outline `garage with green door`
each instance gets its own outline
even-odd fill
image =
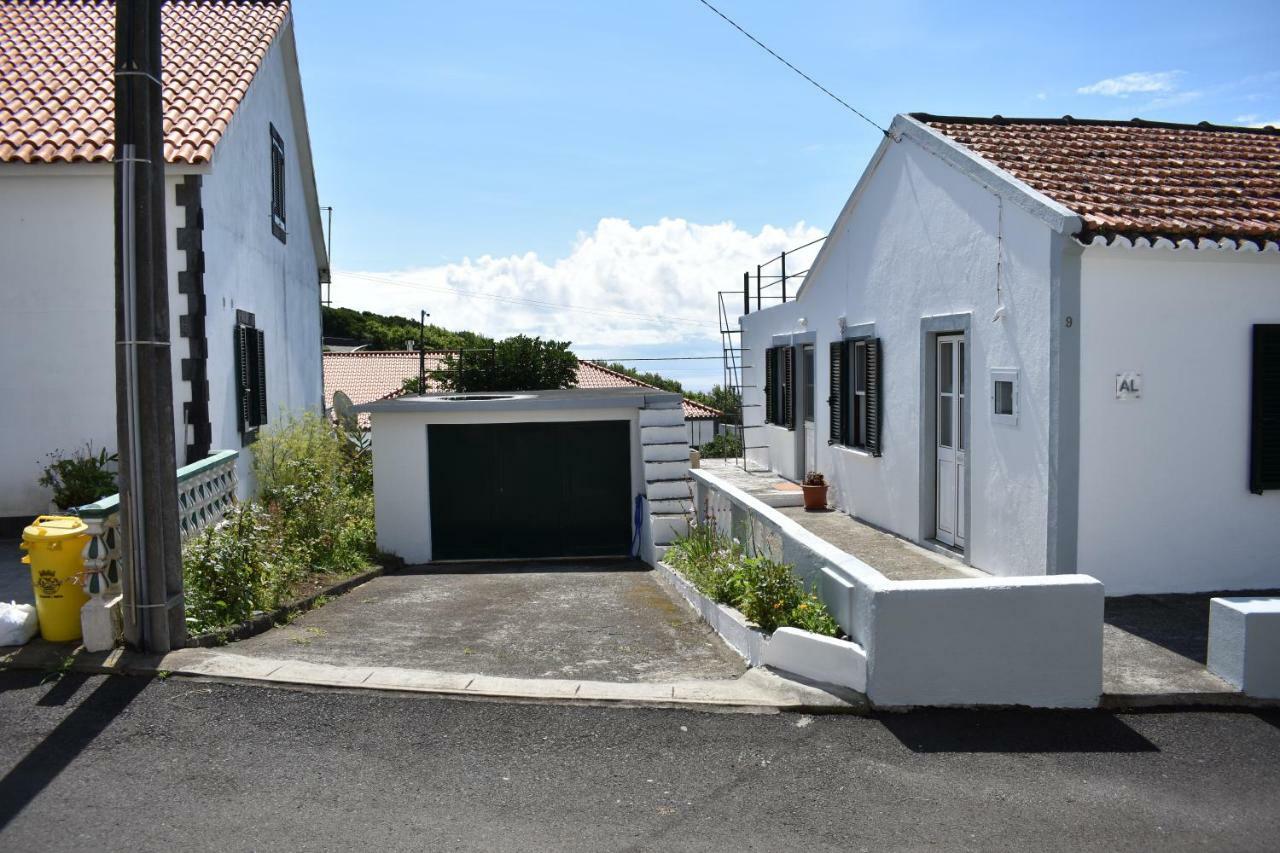
[[[429,490],[432,499],[431,528],[434,560],[627,555],[632,544],[631,503],[630,421],[626,420],[479,424],[432,424],[428,426]]]
[[[379,548],[412,562],[637,556],[650,560],[652,512],[645,493],[649,483],[687,476],[688,451],[681,425],[681,395],[640,387],[416,396],[375,402],[357,409],[371,414],[376,518]]]

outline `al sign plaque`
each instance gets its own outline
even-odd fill
[[[1142,374],[1138,372],[1125,372],[1116,374],[1115,387],[1116,399],[1121,401],[1136,400],[1141,399],[1142,385]]]

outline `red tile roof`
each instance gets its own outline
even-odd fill
[[[657,387],[593,362],[579,361],[577,387],[585,388],[634,387],[656,388]],[[688,398],[683,398],[683,405],[685,419],[705,419],[722,418],[724,413]]]
[[[1129,121],[947,117],[916,113],[911,116],[962,145],[1084,218],[1085,228],[1078,236],[1086,243],[1096,236],[1179,240],[1183,238],[1264,242],[1280,239],[1280,130],[1148,122],[1136,119]]]
[[[109,162],[114,154],[114,3],[97,0],[86,2],[33,2],[29,0],[0,0],[0,162]],[[165,153],[167,163],[208,163],[268,49],[289,14],[289,0],[171,0],[164,5],[162,35]]]
[[[323,356],[325,406],[331,408],[334,391],[342,390],[357,405],[400,395],[403,379],[418,375],[418,354],[408,351],[363,351],[347,353],[325,352]],[[656,387],[591,362],[583,361],[578,365],[577,388],[640,387]],[[685,419],[707,419],[724,417],[722,412],[687,398],[683,402]],[[441,368],[449,351],[426,351],[426,367],[428,371]],[[361,414],[361,422],[367,424],[367,416]],[[428,379],[428,388],[437,387]]]

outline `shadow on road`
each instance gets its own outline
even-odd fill
[[[897,715],[878,715],[877,719],[905,746],[917,753],[1123,753],[1158,752],[1159,748],[1114,715],[1091,711],[1069,712],[995,711],[973,711],[939,710],[914,712]]]
[[[637,560],[629,558],[566,558],[552,559],[497,561],[435,562],[428,564],[407,566],[397,571],[397,575],[434,575],[554,573],[639,572],[652,571],[651,567]]]
[[[0,831],[4,828],[68,766],[151,682],[151,678],[107,678],[80,703],[34,748],[0,780]],[[63,705],[85,681],[79,674],[67,674],[56,682],[37,705]]]

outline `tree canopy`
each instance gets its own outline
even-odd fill
[[[409,318],[328,306],[322,306],[323,336],[352,339],[368,344],[375,350],[406,350],[410,342],[417,343],[420,333],[419,320]],[[451,331],[429,323],[425,328],[423,346],[429,350],[451,350],[492,347],[494,341],[489,337],[468,331]]]

